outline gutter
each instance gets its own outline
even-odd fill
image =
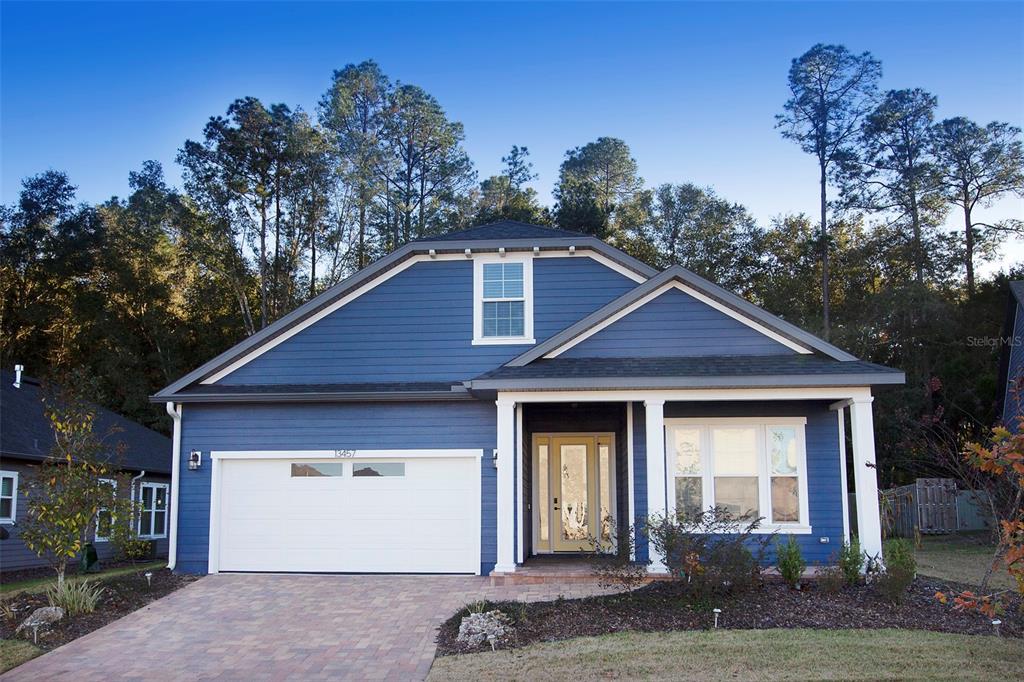
[[[171,514],[169,536],[169,543],[167,568],[173,571],[176,565],[177,532],[178,520],[178,504],[179,494],[181,427],[182,408],[171,402],[166,402],[166,409],[173,422],[171,481]]]
[[[904,372],[869,373],[821,375],[782,375],[673,377],[669,376],[634,377],[598,377],[588,378],[572,377],[475,379],[465,383],[471,392],[501,390],[575,390],[634,389],[638,390],[727,388],[732,389],[759,388],[786,388],[864,386],[905,383]]]
[[[368,392],[275,392],[271,391],[256,393],[211,393],[156,395],[151,398],[152,402],[175,401],[179,404],[188,403],[217,403],[240,402],[248,403],[285,402],[327,403],[332,402],[445,401],[471,400],[472,396],[464,390],[445,391]]]

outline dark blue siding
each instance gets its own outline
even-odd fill
[[[451,261],[426,261],[413,265],[222,379],[219,384],[350,383],[393,381],[462,381],[497,367],[529,348],[523,345],[473,346],[473,263],[470,259]],[[583,255],[563,258],[534,258],[534,333],[540,342],[636,286],[635,282]]]
[[[487,460],[482,468],[483,515],[482,526],[482,565],[488,572],[495,562],[495,470],[489,463],[496,436],[496,409],[492,402],[461,402],[457,403],[401,403],[298,405],[186,405],[183,410],[182,453],[200,449],[205,461],[200,471],[188,471],[186,456],[182,457],[179,494],[178,571],[204,574],[207,570],[210,509],[210,473],[209,454],[211,450],[353,449],[421,448],[480,449]]]
[[[1017,395],[1015,391],[1017,387],[1016,383],[1024,374],[1024,311],[1019,303],[1016,307],[1012,336],[1008,341],[1003,341],[1009,343],[1009,362],[1007,370],[1007,383],[1002,416],[1003,423],[1015,431],[1017,427],[1017,418],[1021,413],[1024,402],[1024,395]]]
[[[563,353],[561,357],[669,357],[686,356],[790,354],[794,351],[685,293],[676,289],[671,289]]]
[[[832,555],[839,550],[843,540],[842,493],[839,450],[838,417],[835,411],[829,411],[827,403],[809,402],[740,402],[734,403],[665,403],[665,417],[752,417],[807,416],[806,432],[808,494],[811,534],[795,536],[809,565],[831,563]],[[774,563],[774,544],[768,560]],[[821,537],[828,537],[828,544],[821,544]]]
[[[646,440],[646,423],[645,408],[642,402],[633,402],[633,451],[634,473],[634,492],[635,496],[634,509],[636,527],[641,527],[648,516],[647,495]],[[643,562],[649,559],[649,551],[647,537],[641,533],[637,533],[635,538],[636,548],[636,560]]]

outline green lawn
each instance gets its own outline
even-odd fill
[[[658,633],[624,633],[533,645],[517,650],[436,658],[428,680],[643,679],[674,680],[883,680],[904,679],[927,680],[1005,680],[1021,678],[1022,641],[1013,639],[898,630],[723,630]]]
[[[995,548],[990,543],[990,536],[986,533],[965,533],[943,536],[923,536],[921,549],[915,550],[919,574],[958,582],[976,585],[980,583],[992,559]],[[1014,589],[1014,583],[1004,567],[999,566],[990,580],[990,589]]]
[[[24,640],[0,640],[0,674],[20,665],[25,662],[43,653],[43,650]]]
[[[6,597],[25,592],[44,592],[56,579],[55,574],[45,577],[0,584],[0,597]],[[79,580],[83,579],[94,580],[103,580],[135,572],[160,569],[166,566],[166,561],[159,561],[143,564],[139,564],[135,567],[128,566],[105,570],[98,573],[81,576],[70,576],[68,580]]]

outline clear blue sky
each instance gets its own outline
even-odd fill
[[[153,3],[1,3],[2,183],[0,201],[13,202],[23,177],[52,167],[69,172],[82,200],[97,201],[127,192],[127,173],[149,158],[163,162],[170,181],[179,182],[175,153],[187,137],[198,138],[208,116],[223,113],[231,99],[248,95],[313,110],[335,67],[374,58],[392,78],[425,87],[466,130],[466,147],[483,178],[498,171],[501,157],[513,143],[529,147],[539,178],[535,186],[546,201],[565,150],[603,135],[622,137],[631,147],[648,184],[689,181],[713,186],[723,196],[747,205],[760,221],[787,211],[816,210],[815,162],[776,132],[773,118],[787,97],[786,75],[790,60],[817,42],[841,43],[856,51],[869,50],[883,62],[885,88],[922,87],[939,96],[939,116],[965,115],[982,122],[997,119],[1024,125],[1024,3],[901,3],[503,4]],[[1015,200],[998,206],[994,216],[1024,215],[1024,203]]]

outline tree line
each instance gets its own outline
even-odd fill
[[[907,370],[908,385],[879,395],[880,460],[891,478],[902,476],[917,453],[907,442],[907,424],[933,418],[973,431],[994,419],[996,352],[966,343],[969,335],[999,335],[1006,275],[979,279],[975,268],[998,255],[1000,240],[1023,229],[1019,220],[988,225],[977,211],[1003,196],[1024,193],[1024,156],[1019,129],[1001,121],[981,124],[960,116],[936,122],[937,97],[918,88],[880,91],[881,65],[872,55],[833,45],[817,45],[793,61],[788,76],[790,95],[775,122],[781,133],[814,158],[819,171],[820,213],[814,218],[794,211],[760,225],[745,207],[694,181],[648,186],[626,142],[607,136],[568,150],[558,170],[553,206],[543,206],[530,183],[537,178],[527,146],[512,145],[499,174],[481,180],[463,146],[465,131],[425,89],[391,79],[371,60],[335,71],[314,112],[246,97],[234,101],[178,150],[183,186],[169,186],[159,163],[150,161],[129,174],[130,194],[93,205],[76,202],[72,179],[52,169],[25,179],[17,204],[0,208],[0,325],[3,365],[21,362],[38,374],[84,370],[96,401],[143,423],[166,430],[162,412],[147,403],[149,394],[357,270],[409,241],[506,218],[592,234],[659,268],[678,263],[864,358]],[[943,228],[953,210],[963,215],[961,230]]]

